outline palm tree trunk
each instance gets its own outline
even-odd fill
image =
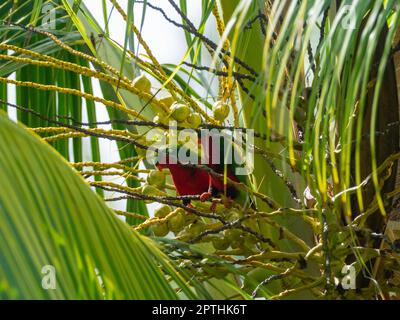
[[[396,70],[397,84],[398,93],[399,99],[400,97],[400,51],[398,51],[395,55],[394,57]],[[400,44],[400,30],[399,30],[396,37],[395,44],[396,46]]]

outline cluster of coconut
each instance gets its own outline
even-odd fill
[[[160,237],[164,237],[170,232],[174,233],[177,238],[182,241],[187,241],[195,238],[202,233],[210,229],[215,229],[214,225],[205,223],[202,218],[196,216],[196,215],[182,211],[177,211],[179,212],[166,221],[160,222],[152,226],[152,230],[155,236]],[[215,235],[206,235],[200,242],[207,243],[211,243],[216,250],[241,249],[251,252],[258,241],[254,236],[243,233],[241,229],[231,228],[223,231],[219,234]],[[168,216],[173,210],[169,205],[161,205],[154,212],[155,217],[162,219]],[[229,216],[237,215],[236,209],[230,209]]]
[[[176,102],[172,96],[168,95],[159,99],[158,102],[164,105],[165,109],[163,109],[157,106],[153,106],[155,109],[157,115],[154,117],[153,122],[168,125],[169,120],[175,120],[179,126],[197,129],[202,123],[202,118],[200,114],[196,112],[192,112],[188,105],[178,102]],[[230,111],[230,106],[222,101],[217,101],[213,107],[213,113],[214,119],[220,122],[224,122],[228,118]],[[133,80],[133,84],[136,89],[142,92],[151,94],[151,81],[143,74]],[[165,112],[169,109],[169,113]]]
[[[151,170],[147,176],[147,184],[145,184],[142,188],[142,194],[146,196],[157,197],[164,196],[168,195],[166,193],[162,191],[165,187],[166,181],[166,176],[164,172],[163,171],[155,170]],[[155,202],[153,201],[148,201],[150,200],[144,202],[149,203]]]
[[[190,213],[180,211],[167,221],[158,223],[152,226],[152,230],[155,236],[162,237],[166,236],[169,232],[173,232],[177,238],[183,241],[187,241],[196,237],[210,228],[216,227],[206,223],[202,218]],[[240,249],[251,251],[254,249],[258,241],[254,236],[243,233],[240,229],[230,228],[216,235],[210,235],[203,238],[202,242],[210,242],[214,246],[215,250]],[[151,170],[147,177],[147,183],[142,189],[142,194],[150,196],[164,196],[167,194],[160,190],[165,189],[166,177],[164,171],[155,170]],[[229,222],[234,222],[241,218],[243,213],[235,208],[226,209],[223,205],[219,205],[218,214],[223,215],[224,219]],[[174,210],[168,205],[162,205],[154,211],[154,216],[158,218],[164,218]]]
[[[170,232],[174,234],[175,238],[180,241],[187,242],[195,238],[206,231],[215,228],[215,225],[206,223],[202,218],[186,212],[182,210],[166,220],[152,225],[151,230],[156,237],[166,237]],[[214,235],[208,235],[201,239],[201,243],[208,244],[210,248],[214,248],[214,252],[218,254],[228,254],[236,249],[237,255],[250,256],[258,253],[260,244],[258,240],[253,235],[246,233],[239,229],[231,228]],[[217,278],[224,278],[230,271],[224,266],[218,263],[215,263],[206,258],[196,263],[191,260],[183,260],[179,266],[189,271],[206,277],[211,276]],[[174,210],[168,205],[161,205],[155,211],[155,217],[162,219],[168,216]],[[234,210],[227,215],[237,215],[237,212]]]
[[[201,115],[197,113],[191,111],[189,107],[185,104],[181,103],[176,103],[176,102],[171,105],[170,117],[177,121],[181,125],[184,127],[193,128],[197,128],[201,125],[202,121]],[[217,101],[213,107],[213,116],[217,121],[222,122],[226,120],[229,115],[230,111],[230,107],[225,103],[221,101]]]

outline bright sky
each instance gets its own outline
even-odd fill
[[[161,63],[179,62],[185,53],[186,42],[183,31],[172,25],[165,20],[160,12],[147,7],[142,31],[142,35],[149,45],[152,51],[156,53],[157,57]],[[124,42],[125,24],[121,23],[122,19],[117,10],[113,10],[109,23],[110,33],[111,37],[120,43]],[[182,19],[169,3],[168,0],[153,0],[148,2],[164,10],[168,17],[180,23]],[[189,0],[188,16],[196,26],[200,23],[201,4],[202,0]],[[104,26],[103,16],[99,1],[88,0],[84,0],[85,5],[90,9],[92,14],[96,17],[101,26]],[[136,26],[140,28],[143,8],[143,6],[138,0],[134,7],[134,18]],[[127,0],[119,0],[118,2],[126,12],[127,6]],[[111,3],[109,2],[108,13],[111,9]]]

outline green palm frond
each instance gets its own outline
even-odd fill
[[[85,183],[67,164],[62,158],[37,138],[8,120],[2,115],[0,119],[0,134],[1,146],[0,169],[2,188],[0,199],[1,243],[0,267],[1,277],[0,295],[4,298],[41,299],[49,298],[64,299],[174,299],[178,297],[161,271],[165,270],[175,282],[184,287],[183,281],[166,258],[150,240],[142,237],[121,222],[111,210],[107,208]],[[42,268],[48,265],[54,266],[56,273],[56,290],[46,290],[42,288]],[[195,297],[189,288],[183,292],[188,297]]]

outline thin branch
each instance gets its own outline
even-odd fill
[[[221,76],[226,77],[230,76],[228,72],[221,71],[205,66],[200,66],[184,61],[183,60],[182,64],[200,71],[207,71],[216,75],[217,76]],[[256,78],[253,76],[237,72],[233,71],[232,74],[236,79],[241,79],[248,80],[254,82],[256,81]]]
[[[324,209],[322,212],[322,229],[323,227],[322,234],[322,238],[323,250],[325,257],[325,273],[324,271],[327,286],[330,287],[331,285],[331,259],[329,249],[328,240],[329,232],[329,228],[326,215],[326,211]]]
[[[257,15],[249,21],[247,23],[244,28],[244,30],[250,30],[252,29],[255,22],[259,21],[261,30],[264,36],[266,36],[266,27],[268,24],[268,20],[265,14],[261,12],[261,10],[260,9],[258,14],[259,15]]]
[[[269,284],[273,281],[278,280],[280,280],[288,276],[295,270],[296,270],[296,265],[294,265],[282,273],[273,275],[267,278],[258,285],[257,286],[253,292],[252,295],[253,300],[255,298],[256,298],[258,292],[261,288],[262,287]]]

